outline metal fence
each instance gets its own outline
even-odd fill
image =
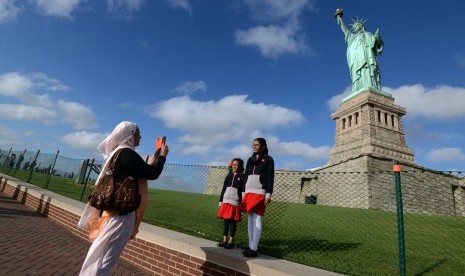
[[[259,249],[261,253],[316,267],[349,275],[463,275],[465,268],[465,174],[461,172],[440,172],[419,167],[402,165],[401,172],[390,169],[362,171],[337,171],[333,168],[310,171],[290,171],[276,170],[274,191],[271,204],[266,209]],[[216,217],[219,196],[228,168],[219,166],[165,164],[165,168],[159,179],[150,182],[149,206],[144,218],[145,222],[212,240],[220,240],[222,236],[222,221]],[[96,176],[95,172],[89,173],[92,161],[61,157],[58,152],[54,154],[7,150],[0,151],[0,168],[2,172],[70,197],[85,202],[91,185]],[[247,247],[247,214],[243,213],[242,221],[238,225],[236,247]],[[102,165],[96,160],[93,165]],[[23,160],[18,164],[21,154]]]

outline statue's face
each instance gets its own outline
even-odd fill
[[[363,29],[363,25],[362,24],[357,22],[358,23],[353,24],[353,29],[356,33],[357,32]]]

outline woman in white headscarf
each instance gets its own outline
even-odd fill
[[[125,121],[117,125],[113,131],[97,148],[103,155],[105,159],[105,163],[98,178],[100,178],[109,165],[109,161],[116,152],[121,149],[120,154],[115,164],[115,178],[119,177],[124,178],[128,176],[138,179],[141,201],[140,206],[135,212],[125,213],[117,213],[106,211],[102,212],[94,208],[87,204],[78,224],[81,228],[89,230],[89,238],[93,241],[80,272],[80,275],[109,275],[113,270],[118,260],[128,241],[136,235],[146,207],[148,194],[147,180],[157,179],[162,172],[167,155],[169,151],[167,144],[162,144],[161,148],[157,150],[147,163],[135,152],[135,148],[139,145],[141,137],[139,129],[135,123]]]

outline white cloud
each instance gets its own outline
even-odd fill
[[[74,102],[67,102],[60,99],[57,104],[63,114],[62,120],[67,123],[71,124],[77,130],[88,129],[92,129],[98,127],[98,125],[95,121],[94,115],[90,108],[78,103]]]
[[[465,67],[465,54],[464,52],[460,52],[462,53],[459,53],[455,55],[455,59],[459,65]]]
[[[351,93],[351,87],[347,87],[344,91],[343,93],[335,95],[336,96],[331,97],[331,98],[327,103],[329,110],[332,112],[336,111],[339,107],[343,99]]]
[[[67,134],[60,139],[66,144],[74,148],[92,151],[96,151],[97,146],[111,133],[94,133],[83,131],[77,132]]]
[[[430,133],[424,134],[426,135],[428,139],[435,141],[455,140],[462,139],[463,135],[464,134],[456,133],[450,133],[436,132],[432,132]]]
[[[444,85],[431,88],[427,88],[420,84],[414,85],[406,85],[396,88],[384,87],[383,91],[390,93],[395,99],[395,103],[401,106],[406,107],[407,111],[407,116],[412,117],[421,117],[438,120],[459,119],[465,118],[465,110],[464,106],[465,100],[465,88],[459,87],[455,87]],[[332,97],[327,103],[330,111],[334,111],[338,109],[342,99],[350,94],[350,87],[347,87],[344,92]]]
[[[107,9],[109,13],[117,17],[123,18],[126,19],[131,19],[134,13],[140,11],[142,7],[145,3],[145,0],[106,0],[107,4]]]
[[[21,98],[25,95],[29,93],[33,86],[32,81],[27,77],[20,74],[16,72],[11,72],[0,75],[0,95],[15,97]]]
[[[196,154],[205,155],[211,152],[212,148],[211,146],[207,145],[189,145],[188,147],[184,147],[177,149],[181,152],[180,153],[185,155]]]
[[[6,118],[16,120],[35,121],[40,122],[44,124],[52,124],[56,121],[57,113],[46,108],[37,106],[32,106],[20,104],[0,104],[0,118]]]
[[[3,104],[4,110],[0,111],[0,116],[11,119],[41,122],[45,124],[55,124],[60,118],[63,122],[71,124],[77,130],[97,128],[95,117],[90,108],[78,103],[60,100],[52,100],[48,93],[41,94],[41,91],[53,92],[62,91],[70,91],[69,87],[63,84],[58,80],[49,77],[42,73],[37,73],[25,75],[15,72],[11,72],[0,75],[0,96],[10,97],[18,100],[22,104]]]
[[[235,146],[231,148],[225,157],[225,160],[223,161],[228,161],[232,158],[231,157],[235,158],[236,157],[242,157],[246,158],[250,157],[252,153],[252,149],[251,144],[252,144],[252,140],[248,143],[240,144]],[[257,135],[256,137],[261,137],[261,135]],[[245,163],[248,160],[244,160]]]
[[[4,127],[0,125],[0,148],[11,147],[12,147],[14,143],[18,141],[24,136],[6,127]],[[4,155],[5,155],[4,151],[3,154]]]
[[[190,14],[192,13],[192,8],[189,2],[190,1],[184,0],[167,0],[168,4],[174,9],[182,9],[186,11]]]
[[[135,104],[131,102],[124,102],[117,104],[118,107],[124,109],[129,109],[135,107]]]
[[[174,89],[175,92],[185,94],[190,94],[197,91],[206,91],[207,87],[204,81],[186,81]]]
[[[52,78],[48,77],[46,74],[42,73],[34,73],[30,75],[30,79],[33,81],[35,86],[46,89],[46,90],[55,91],[67,92],[71,90],[68,86],[61,84],[59,80]]]
[[[150,43],[144,40],[139,40],[139,46],[145,51],[149,52],[152,48],[152,47]]]
[[[259,130],[271,130],[280,127],[289,127],[301,123],[304,119],[303,115],[299,112],[279,106],[260,103],[254,103],[247,99],[248,95],[236,95],[228,96],[217,101],[208,101],[204,102],[192,100],[189,96],[186,95],[163,101],[151,106],[148,106],[144,109],[153,117],[163,120],[168,127],[182,131],[187,133],[180,138],[180,142],[192,145],[217,145],[225,143],[229,141],[237,141],[242,139]]]
[[[462,151],[462,149],[454,147],[445,147],[447,148],[443,148],[433,149],[428,153],[427,158],[428,159],[435,162],[442,162],[444,161],[449,162],[464,161],[465,159],[465,155]]]
[[[5,23],[15,18],[22,10],[23,9],[15,5],[16,0],[3,0],[1,1],[0,2],[0,23]]]
[[[275,137],[268,138],[269,147],[273,148],[274,153],[282,155],[300,157],[304,158],[309,161],[313,161],[324,160],[328,159],[329,153],[332,147],[326,146],[314,147],[306,143],[298,141],[289,142],[285,142],[279,141],[279,139]]]
[[[280,106],[252,102],[247,95],[235,95],[227,96],[217,101],[197,101],[186,95],[164,101],[145,107],[145,111],[155,118],[162,120],[166,126],[183,133],[176,142],[176,152],[186,155],[202,155],[211,160],[210,165],[225,165],[233,157],[247,159],[252,153],[251,144],[253,139],[257,137],[266,137],[272,156],[281,160],[290,159],[285,162],[290,166],[294,164],[303,164],[314,161],[327,160],[331,146],[321,146],[315,147],[300,141],[283,142],[272,134],[276,129],[291,127],[306,120],[300,112]]]
[[[52,102],[50,99],[48,93],[40,94],[41,91],[50,91],[54,92],[59,91],[69,91],[70,89],[65,85],[61,84],[58,80],[48,77],[44,74],[38,73],[27,75],[23,75],[17,72],[10,72],[0,75],[0,95],[15,98],[23,103],[48,107],[52,107]]]
[[[251,28],[247,30],[236,30],[235,35],[236,43],[243,46],[250,46],[258,48],[264,57],[275,58],[283,54],[305,54],[311,52],[311,51],[305,43],[302,38],[297,35],[298,30],[292,25],[281,26],[275,25],[271,25],[269,26],[259,26]]]
[[[276,58],[284,54],[307,55],[313,52],[307,45],[305,41],[305,35],[302,31],[300,18],[303,11],[307,9],[312,9],[314,1],[310,0],[244,0],[251,13],[253,19],[262,22],[267,22],[266,26],[262,25],[252,27],[246,30],[235,30],[235,40],[238,45],[256,47],[264,57],[271,58]]]
[[[79,4],[80,0],[36,0],[36,4],[38,7],[40,12],[47,16],[53,16],[71,18],[71,14],[74,9],[76,9]]]
[[[415,84],[417,85],[409,86],[405,85],[395,89],[387,87],[383,90],[392,94],[397,104],[406,107],[408,116],[416,116],[434,119],[452,119],[465,118],[465,110],[464,106],[465,100],[465,88],[457,87],[453,87],[445,85],[439,86],[432,88],[427,88],[420,84]]]
[[[303,0],[245,0],[246,5],[247,5],[251,12],[253,17],[257,20],[273,21],[285,18],[293,17],[293,18],[297,17],[301,14],[303,10],[308,9],[312,9],[315,1]]]
[[[306,167],[309,162],[322,161],[327,161],[331,147],[325,146],[314,147],[306,143],[299,141],[284,142],[275,136],[270,135],[266,135],[262,133],[254,133],[235,146],[229,148],[220,146],[200,152],[205,155],[210,150],[215,152],[212,155],[214,160],[210,165],[226,165],[231,158],[236,157],[243,158],[245,162],[251,155],[252,151],[251,145],[253,139],[257,137],[265,137],[272,157],[279,161],[281,165],[281,169],[286,168]]]

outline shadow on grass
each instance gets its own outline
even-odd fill
[[[439,267],[448,260],[444,259],[441,259],[440,261],[433,265],[420,272],[415,274],[415,276],[431,275],[429,273],[435,269]]]
[[[261,242],[261,246],[263,253],[268,254],[280,258],[284,258],[288,253],[307,252],[329,252],[348,251],[356,249],[363,244],[359,243],[353,243],[333,242],[323,239],[308,238],[306,239],[263,239]]]

